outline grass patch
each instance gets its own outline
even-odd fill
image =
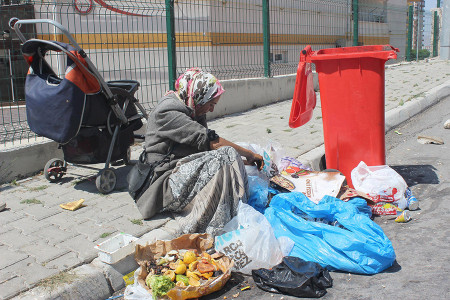
[[[319,131],[317,130],[313,131],[311,131],[310,134],[313,134]]]
[[[322,116],[317,116],[315,119],[317,120],[322,119]]]
[[[266,131],[268,134],[272,133],[271,129],[267,128]]]
[[[11,181],[10,185],[16,186],[20,185],[18,184],[16,179],[15,179]]]
[[[280,116],[280,119],[284,119],[284,117],[282,116]]]
[[[40,286],[44,287],[44,288],[52,290],[58,286],[66,284],[70,284],[74,282],[79,276],[71,271],[67,272],[62,272],[45,279],[41,280],[38,284]]]
[[[100,238],[105,238],[111,235],[113,233],[111,232],[104,232],[106,233],[102,233],[100,236]]]
[[[31,199],[26,199],[21,201],[20,203],[23,204],[43,204],[40,200],[33,198]]]
[[[308,127],[313,128],[314,128],[314,125],[311,125]]]
[[[236,126],[236,124],[231,124],[233,125],[227,125],[226,128],[231,128]]]
[[[142,219],[130,219],[131,223],[135,224],[136,225],[143,225],[143,223]]]
[[[284,129],[286,130],[282,130],[285,132],[292,132],[292,129]]]
[[[404,101],[402,100],[400,100],[399,105],[399,106],[403,106],[404,105]]]
[[[413,86],[413,87],[417,87],[418,85],[416,82]]]
[[[39,191],[44,190],[50,186],[44,185],[35,187],[27,188],[29,191]]]

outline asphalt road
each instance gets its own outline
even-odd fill
[[[396,253],[397,259],[393,266],[379,274],[368,276],[345,273],[331,272],[334,283],[322,300],[341,299],[450,299],[450,236],[449,229],[450,191],[450,157],[449,153],[450,137],[450,129],[444,129],[443,123],[450,118],[450,98],[439,103],[387,133],[386,138],[388,164],[403,176],[420,203],[420,210],[411,213],[413,219],[408,223],[399,224],[386,217],[377,217],[373,220],[380,225],[392,242]],[[252,277],[234,274],[224,289],[201,299],[298,299],[285,295],[267,293],[255,287]],[[421,135],[440,137],[446,143],[442,145],[418,143],[417,137]],[[249,285],[252,289],[240,291],[241,285]]]

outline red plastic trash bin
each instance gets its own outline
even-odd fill
[[[310,46],[306,47],[301,54],[289,124],[293,128],[303,125],[311,119],[312,113],[316,100],[313,92],[312,77],[310,70],[310,63],[314,63],[318,74],[319,81],[325,149],[326,167],[339,170],[345,175],[351,187],[351,172],[362,160],[368,165],[382,165],[386,164],[385,153],[385,112],[384,108],[385,88],[385,61],[397,58],[398,49],[388,45],[376,45],[325,49],[312,52]]]

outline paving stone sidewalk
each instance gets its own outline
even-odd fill
[[[95,187],[95,176],[102,165],[95,165],[90,168],[69,167],[68,174],[58,183],[48,183],[42,174],[1,186],[0,191],[0,201],[7,202],[7,210],[0,212],[0,299],[9,299],[39,284],[46,278],[91,262],[98,254],[93,247],[121,231],[139,237],[152,230],[161,227],[172,219],[169,215],[163,215],[151,220],[143,220],[127,192],[126,179],[130,166],[116,166],[118,181],[115,191],[107,195],[100,194]],[[311,121],[301,128],[294,129],[288,128],[288,122],[291,100],[278,103],[210,121],[209,126],[225,138],[235,142],[248,142],[263,145],[270,140],[281,144],[286,155],[297,157],[322,145],[323,139],[320,100]],[[427,62],[396,65],[386,69],[386,112],[420,99],[426,92],[450,79],[450,61],[431,60]],[[76,211],[69,211],[59,208],[60,204],[81,199],[85,199],[86,206]],[[132,159],[136,159],[141,149],[140,145],[133,147]]]

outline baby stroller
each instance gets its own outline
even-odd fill
[[[110,193],[116,185],[116,174],[110,166],[111,162],[122,160],[127,164],[130,160],[130,147],[134,142],[134,131],[142,127],[142,117],[148,118],[145,110],[134,96],[139,87],[139,82],[130,80],[112,81],[106,82],[91,61],[66,29],[60,24],[52,20],[43,19],[23,20],[12,18],[9,24],[15,31],[23,43],[22,52],[30,67],[26,78],[25,92],[27,119],[30,129],[37,134],[51,139],[59,143],[64,155],[64,161],[57,158],[52,159],[45,164],[44,172],[45,178],[51,182],[59,182],[67,170],[67,163],[78,164],[88,164],[105,163],[104,169],[100,170],[96,178],[96,187],[102,193]],[[27,40],[20,30],[20,24],[35,24],[46,23],[56,26],[67,37],[71,44],[54,41],[31,39]],[[53,70],[45,57],[51,51],[65,54],[67,63],[64,78],[59,78]],[[139,114],[136,107],[140,110]]]

